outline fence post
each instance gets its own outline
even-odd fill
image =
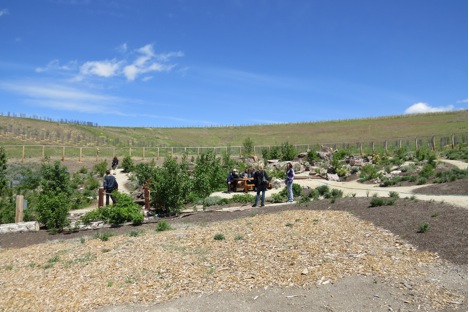
[[[142,160],[146,159],[145,158],[145,147],[142,147]]]
[[[96,163],[99,159],[99,156],[100,150],[98,146],[96,149]]]
[[[80,147],[79,154],[79,162],[82,162],[82,147]]]
[[[132,155],[132,149],[133,148],[129,147],[129,157],[133,156]]]
[[[363,145],[364,144],[360,143],[360,156],[363,156]]]
[[[454,133],[451,137],[451,146],[453,150],[455,147],[455,136]]]
[[[388,150],[388,143],[386,139],[385,143],[384,148],[387,153]]]
[[[23,195],[17,195],[16,198],[16,210],[15,221],[16,223],[23,222],[23,203],[24,203],[23,199]]]
[[[65,159],[65,146],[63,146],[62,151],[62,163]]]
[[[99,187],[98,194],[98,208],[102,208],[104,205],[104,187]]]
[[[42,149],[42,159],[45,159],[45,147],[43,144]]]
[[[373,141],[372,143],[372,151],[374,154],[375,150],[375,145]]]
[[[159,159],[160,151],[158,146],[157,151],[157,159]]]
[[[22,149],[22,164],[24,162],[25,152],[25,147],[23,144]]]
[[[150,200],[149,196],[150,198],[150,193],[148,185],[145,185],[144,188],[144,194],[145,206],[145,210],[149,210],[150,209],[149,198]]]
[[[435,136],[433,136],[432,139],[432,151],[435,151]]]
[[[420,150],[419,149],[418,142],[418,138],[416,138],[415,141],[416,151]]]

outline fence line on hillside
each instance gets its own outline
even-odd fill
[[[99,161],[103,159],[109,159],[115,156],[122,158],[129,156],[133,159],[157,159],[171,155],[180,155],[197,156],[210,151],[218,155],[230,154],[230,156],[243,156],[245,147],[241,146],[190,147],[106,147],[108,146],[83,147],[55,145],[3,145],[8,159],[20,160],[23,162],[28,159],[32,160],[50,158],[48,159],[74,160],[79,162],[92,160]],[[434,150],[445,148],[454,148],[461,144],[467,143],[467,133],[448,136],[436,136],[420,138],[413,138],[395,139],[382,141],[347,143],[326,143],[304,144],[288,144],[293,146],[297,153],[305,152],[311,150],[321,150],[321,146],[326,146],[336,149],[349,149],[352,153],[362,155],[378,151],[390,151],[400,148],[405,148],[409,150],[417,150],[424,147]],[[266,149],[281,148],[281,145],[257,145],[253,147],[253,155],[262,155],[262,151]]]

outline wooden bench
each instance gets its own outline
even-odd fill
[[[255,179],[253,178],[237,178],[236,180],[235,178],[236,186],[236,191],[238,188],[242,188],[246,194],[249,190],[254,190],[254,184],[249,183],[247,182],[252,181]]]

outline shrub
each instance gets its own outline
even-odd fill
[[[107,206],[97,209],[91,211],[87,213],[80,218],[81,222],[88,225],[92,222],[101,221],[111,224],[116,225],[122,224],[128,222],[132,222],[133,225],[139,225],[143,223],[144,217],[140,207],[133,200],[129,195],[123,193],[115,192],[114,195],[116,196],[117,202],[112,206]]]
[[[248,136],[243,142],[243,154],[245,157],[249,157],[253,155],[254,153],[254,143]]]
[[[242,203],[244,204],[253,202],[255,200],[255,196],[251,194],[235,194],[230,201],[231,202]]]
[[[62,231],[64,227],[69,225],[69,221],[67,217],[71,206],[71,200],[70,177],[66,167],[61,165],[59,161],[55,161],[53,165],[46,163],[42,165],[40,170],[42,178],[41,183],[42,192],[41,191],[36,209],[37,213],[37,220],[46,226],[49,231],[52,232]]]
[[[419,228],[417,232],[420,233],[424,233],[428,231],[430,227],[431,226],[427,223],[423,223],[419,225]]]
[[[396,191],[392,191],[390,192],[389,193],[389,197],[392,198],[398,199],[399,197],[399,193],[395,192]]]
[[[332,188],[331,193],[332,198],[342,198],[343,196],[343,191],[338,189],[333,189]]]
[[[423,185],[427,183],[428,179],[427,181],[427,178],[423,177],[419,177],[417,180],[417,184],[419,185]]]
[[[287,142],[285,142],[281,147],[281,158],[279,158],[283,161],[290,161],[294,159],[296,155],[296,152],[295,147]]]
[[[155,230],[158,232],[166,231],[171,229],[171,228],[170,224],[166,221],[164,220],[162,220],[158,222]]]
[[[122,164],[123,172],[127,172],[126,173],[134,171],[135,168],[134,163],[131,157],[129,156],[125,156],[123,159]]]
[[[372,198],[370,204],[371,207],[376,207],[385,205],[385,200],[383,198],[376,196],[372,196]]]
[[[188,171],[184,169],[184,164],[179,165],[174,158],[170,157],[165,160],[163,167],[159,167],[154,170],[150,183],[149,183],[152,194],[151,200],[152,206],[156,208],[159,213],[168,214],[178,214],[182,208],[190,189],[191,182],[190,181]]]
[[[362,165],[361,170],[359,176],[362,181],[368,181],[380,177],[380,175],[376,166],[372,164],[367,164],[363,166]]]
[[[191,185],[191,192],[195,194],[195,196],[200,198],[204,198],[210,195],[213,191],[222,190],[226,188],[226,170],[221,163],[221,159],[216,157],[215,153],[211,152],[208,152],[201,155],[197,158],[196,165],[193,172],[193,177]]]
[[[320,196],[324,196],[324,194],[326,194],[330,192],[329,187],[328,185],[322,185],[317,187],[316,188],[316,189],[319,193]]]
[[[214,236],[214,240],[225,240],[225,238],[224,234],[219,233]]]
[[[108,170],[108,165],[106,160],[104,160],[98,163],[93,166],[93,172],[100,176],[104,176],[106,172],[107,168]]]

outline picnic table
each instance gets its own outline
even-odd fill
[[[235,192],[238,188],[242,188],[246,194],[249,190],[253,190],[255,185],[252,183],[247,183],[254,180],[254,178],[237,178],[235,179],[236,185],[236,187]]]

